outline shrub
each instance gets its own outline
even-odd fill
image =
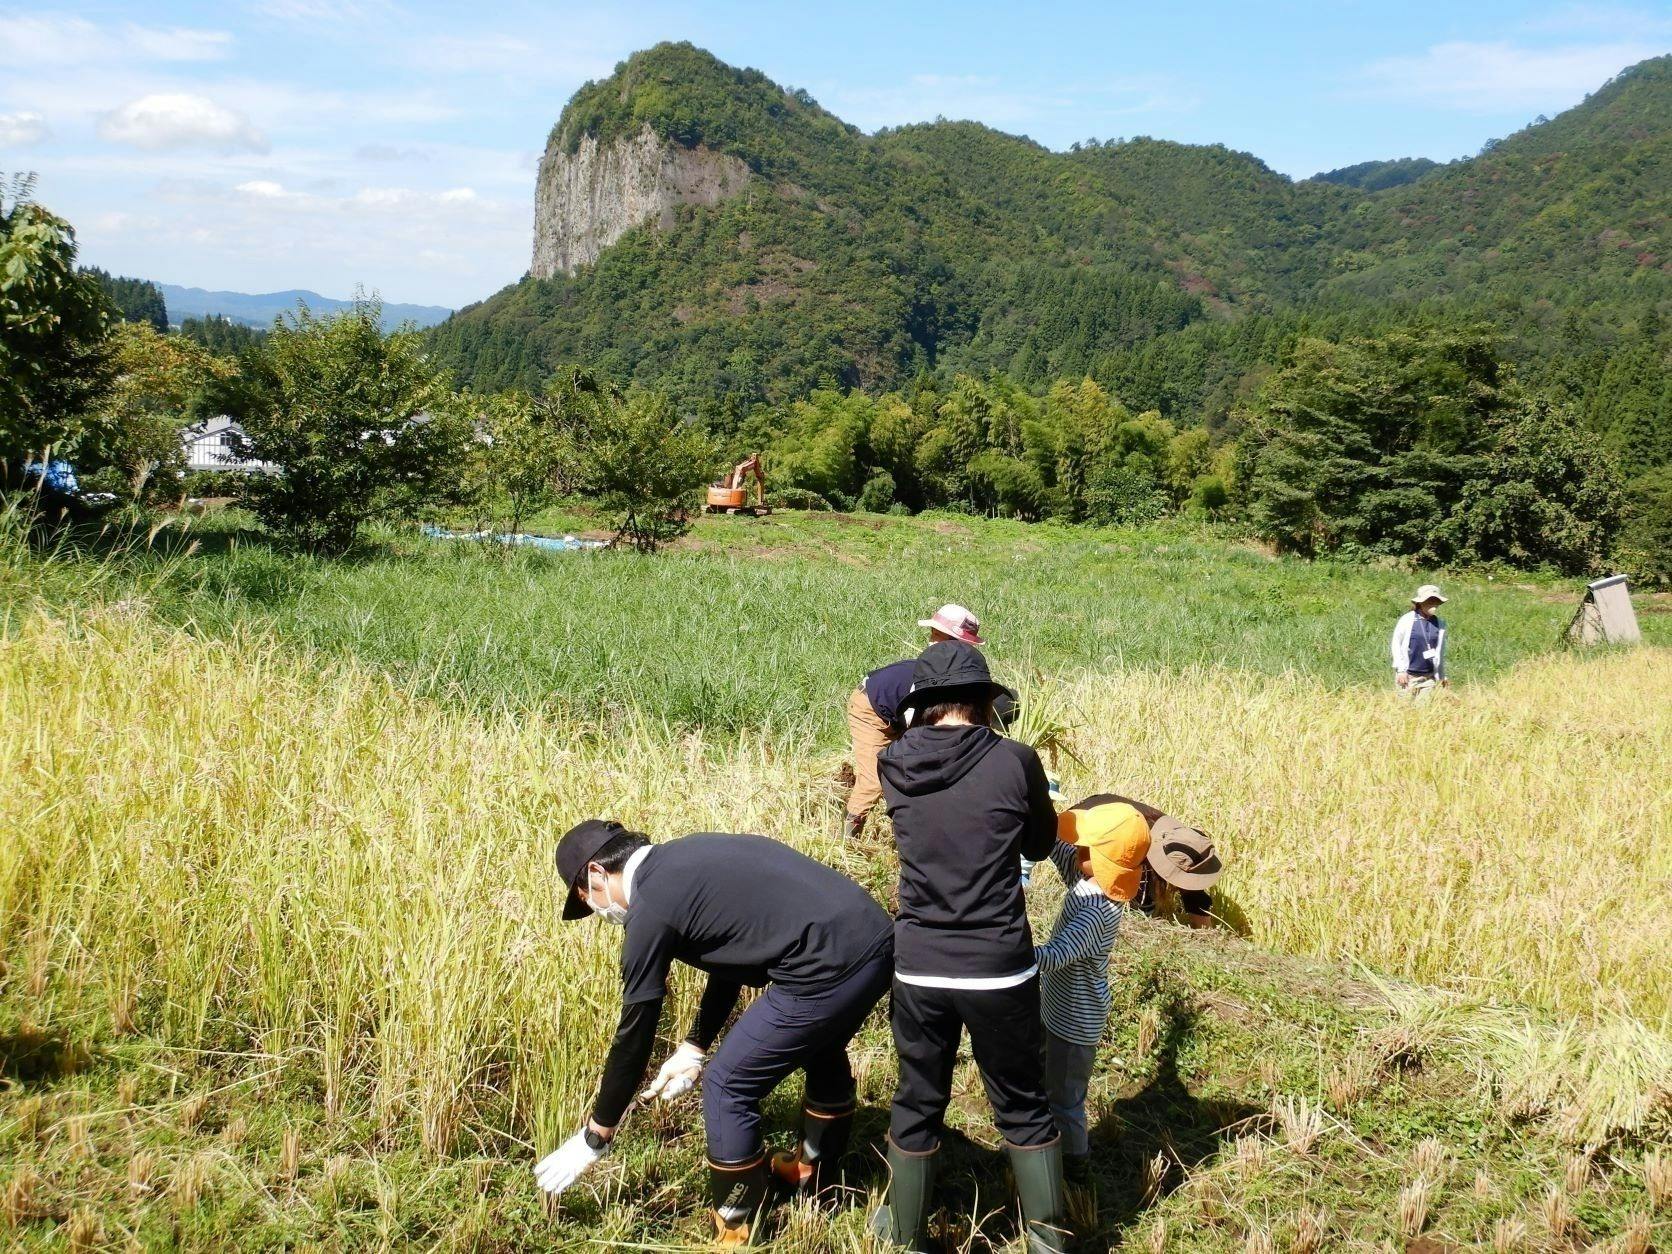
[[[241,497],[252,481],[251,472],[228,470],[196,470],[184,473],[179,480],[179,495],[190,498]]]
[[[1191,482],[1187,505],[1191,512],[1215,518],[1229,503],[1229,491],[1224,481],[1218,474],[1200,474]]]
[[[1167,511],[1167,499],[1154,477],[1124,466],[1115,466],[1099,469],[1085,495],[1087,520],[1099,525],[1112,526],[1140,526],[1159,519]]]
[[[884,470],[872,476],[865,484],[858,498],[858,506],[860,510],[872,513],[887,513],[894,501],[896,487],[894,477]]]

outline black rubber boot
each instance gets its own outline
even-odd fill
[[[885,1201],[871,1217],[871,1230],[876,1239],[892,1247],[920,1254],[928,1250],[927,1223],[938,1149],[916,1154],[899,1149],[890,1138],[887,1149],[887,1160],[890,1171],[890,1180]]]
[[[772,1160],[772,1174],[779,1184],[797,1193],[816,1195],[840,1183],[842,1161],[849,1143],[856,1104],[851,1100],[839,1106],[805,1102],[802,1114],[802,1139],[796,1151],[777,1153]]]
[[[709,1160],[710,1190],[716,1245],[723,1247],[751,1246],[754,1232],[767,1199],[769,1180],[766,1158],[763,1152],[747,1162],[722,1163]]]
[[[1035,1147],[1023,1147],[1007,1144],[1006,1149],[1012,1168],[1027,1234],[1029,1254],[1060,1254],[1067,1249],[1066,1207],[1064,1198],[1062,1141],[1059,1137],[1046,1145]]]

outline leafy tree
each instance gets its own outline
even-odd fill
[[[1213,454],[1210,434],[1201,427],[1177,433],[1168,443],[1163,479],[1177,502],[1192,495],[1197,484],[1209,477],[1212,468]]]
[[[1617,468],[1595,435],[1583,429],[1572,413],[1544,398],[1523,399],[1512,414],[1498,425],[1492,449],[1482,460],[1480,476],[1468,482],[1429,550],[1434,557],[1452,561],[1500,561],[1519,566],[1548,565],[1570,575],[1600,572],[1621,524],[1622,490]]]
[[[312,551],[340,553],[352,546],[363,523],[380,516],[399,516],[449,495],[459,484],[468,429],[446,374],[426,356],[415,333],[381,331],[381,305],[374,301],[319,319],[305,308],[273,327],[254,362],[257,392],[244,416],[240,454],[277,464],[279,472],[251,482],[251,505],[270,530],[287,542]]]
[[[626,541],[641,552],[650,553],[687,530],[693,496],[709,479],[716,461],[714,446],[700,427],[678,415],[666,396],[635,389],[624,392],[602,385],[584,371],[568,371],[533,406],[539,421],[553,433],[558,447],[559,485],[565,493],[586,497],[618,518],[617,541]]]
[[[771,447],[773,479],[782,486],[807,489],[829,499],[840,498],[851,500],[865,482],[859,454],[871,423],[873,405],[863,393],[842,394],[830,389],[819,389],[805,400],[791,403]]]
[[[1032,520],[1043,516],[1048,498],[1046,488],[1036,468],[1024,460],[998,449],[990,448],[976,455],[969,463],[968,473],[973,505],[986,513]]]
[[[1492,421],[1506,409],[1504,365],[1495,357],[1493,336],[1483,330],[1454,331],[1421,327],[1337,343],[1310,338],[1298,340],[1285,367],[1268,379],[1251,405],[1237,416],[1246,430],[1241,447],[1239,480],[1247,485],[1247,506],[1257,531],[1286,548],[1307,553],[1351,544],[1377,553],[1414,554],[1424,551],[1467,480],[1481,476],[1480,458],[1491,439]]]
[[[1153,475],[1145,470],[1117,463],[1104,462],[1094,473],[1086,493],[1085,511],[1088,521],[1107,526],[1139,526],[1155,521],[1167,511],[1167,500]]]
[[[231,320],[223,315],[215,314],[200,318],[185,318],[180,325],[180,334],[220,356],[238,356],[258,346],[268,333]]]
[[[548,422],[548,411],[525,394],[512,393],[480,398],[464,397],[464,409],[474,414],[475,432],[473,460],[477,483],[477,498],[489,526],[513,534],[520,532],[529,518],[556,500],[565,467],[566,449]]]
[[[95,280],[75,270],[76,243],[71,226],[32,201],[33,180],[15,176],[8,186],[0,186],[0,464],[0,473],[11,483],[18,482],[27,459],[49,445],[65,445],[80,433],[80,417],[95,405],[109,382],[105,305]]]
[[[1318,174],[1313,176],[1316,180],[1354,187],[1373,192],[1412,183],[1438,168],[1440,164],[1426,158],[1398,158],[1400,159],[1368,161]]]
[[[173,482],[184,467],[182,428],[191,420],[198,397],[213,383],[232,380],[237,368],[178,336],[159,334],[149,322],[123,322],[113,330],[110,340],[114,379],[109,392],[89,415],[81,449],[83,461],[114,468],[121,474],[129,500],[140,502],[153,481]]]
[[[1672,464],[1655,468],[1628,484],[1620,548],[1622,560],[1627,571],[1642,580],[1664,584],[1672,583]]]

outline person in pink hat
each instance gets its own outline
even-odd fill
[[[883,794],[877,772],[877,755],[903,733],[902,703],[911,686],[916,658],[910,658],[878,668],[865,675],[848,700],[847,715],[852,741],[854,782],[847,798],[840,835],[850,840],[861,836],[869,814]],[[930,618],[918,620],[917,626],[928,629],[929,643],[956,640],[975,645],[983,644],[978,617],[962,605],[949,603],[938,608]]]

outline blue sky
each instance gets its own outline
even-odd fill
[[[167,282],[250,291],[303,287],[342,297],[360,285],[393,301],[462,305],[517,279],[529,264],[534,169],[547,133],[572,90],[637,49],[663,39],[689,39],[733,63],[753,65],[866,129],[936,117],[969,117],[1061,149],[1079,138],[1145,135],[1243,148],[1292,177],[1372,158],[1418,155],[1447,160],[1578,101],[1625,65],[1672,49],[1672,4],[1507,3],[1500,0],[1156,3],[1049,4],[661,2],[614,4],[439,2],[432,0],[246,0],[7,4],[0,0],[0,171],[37,170],[40,199],[77,225],[86,262]]]

